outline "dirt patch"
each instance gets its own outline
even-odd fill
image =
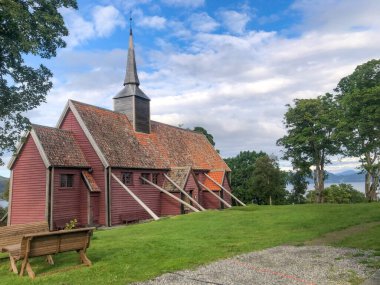
[[[328,233],[316,239],[309,241],[307,241],[303,244],[308,245],[325,245],[332,244],[332,243],[340,241],[357,233],[363,232],[368,230],[375,226],[380,225],[380,222],[372,222],[370,223],[362,224],[355,226],[350,227],[343,230]]]

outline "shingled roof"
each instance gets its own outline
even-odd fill
[[[116,112],[94,106],[75,101],[71,101],[108,163],[112,167],[135,168],[158,169],[169,169],[175,167],[189,167],[206,170],[219,169],[230,171],[227,165],[209,142],[206,137],[202,134],[157,122],[151,120],[151,134],[135,132],[126,115]]]
[[[188,167],[183,167],[181,168],[172,168],[166,175],[182,189],[184,189],[187,179],[192,168]],[[173,192],[174,191],[178,192],[179,190],[167,179],[165,179],[163,184],[163,188],[166,190]]]
[[[43,150],[51,166],[62,167],[90,167],[84,155],[80,148],[77,144],[71,131],[64,130],[60,129],[37,125],[33,124],[32,129],[37,136]]]
[[[214,182],[215,181],[220,184],[222,186],[225,174],[225,172],[223,171],[212,171],[207,174],[207,175],[213,179],[214,181],[213,181],[207,177],[206,178],[203,184],[208,188],[212,190],[221,190],[221,187]]]

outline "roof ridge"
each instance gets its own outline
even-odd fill
[[[190,129],[186,129],[176,126],[171,125],[166,123],[160,122],[154,120],[150,120],[151,122],[164,125],[170,127],[178,129],[184,131],[193,133],[204,136],[204,135],[198,132],[194,131]]]
[[[68,101],[70,101],[74,103],[78,103],[79,104],[88,106],[103,110],[118,114],[122,114],[123,116],[123,114],[109,109],[102,107],[101,107],[87,103],[71,99],[68,99]]]
[[[32,128],[35,127],[50,129],[61,131],[70,133],[74,133],[70,130],[60,129],[60,128],[48,126],[37,124],[33,123],[31,124]]]

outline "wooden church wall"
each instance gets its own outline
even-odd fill
[[[46,221],[46,168],[35,143],[31,136],[29,135],[13,168],[13,177],[11,209],[10,225],[42,221]]]
[[[105,180],[104,167],[98,156],[90,143],[71,110],[68,111],[60,127],[62,129],[73,131],[75,139],[79,145],[81,149],[84,154],[87,161],[93,169],[92,175],[101,191],[99,195],[98,201],[99,205],[97,206],[99,209],[99,224],[104,225],[106,224],[105,207]]]
[[[161,216],[164,216],[177,215],[181,214],[181,203],[175,200],[167,195],[163,193],[161,193],[161,199],[160,197],[161,203]],[[178,192],[172,192],[170,193],[179,198],[181,198],[181,194]]]
[[[151,219],[151,217],[130,195],[119,183],[112,178],[111,181],[111,217],[112,225],[122,224],[121,215],[137,216],[138,220]],[[113,169],[111,173],[115,174],[122,182],[122,172],[132,172],[133,181],[132,185],[128,185],[126,186],[145,203],[156,215],[160,216],[161,210],[160,195],[160,191],[148,184],[142,184],[140,179],[141,173],[150,173],[150,181],[152,178],[152,173],[157,173],[157,171],[149,170],[139,170],[117,169]],[[162,184],[163,174],[160,172],[158,183],[160,187]]]
[[[87,195],[88,191],[81,177],[81,170],[77,169],[54,169],[54,186],[53,209],[53,226],[55,221],[60,223],[64,222],[66,223],[71,220],[76,219],[80,225],[87,225]],[[73,174],[73,187],[61,187],[61,174]]]

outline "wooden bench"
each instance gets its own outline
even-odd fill
[[[4,227],[0,227],[0,252],[3,247],[5,247],[17,244],[21,244],[21,241],[24,235],[27,234],[49,231],[49,227],[47,222],[45,221],[41,221],[43,222],[37,222],[17,225],[13,225]]]
[[[41,256],[47,256],[70,251],[77,251],[79,254],[81,262],[87,266],[91,266],[91,262],[86,255],[86,251],[90,244],[90,238],[95,228],[83,228],[81,229],[65,230],[61,231],[37,233],[24,235],[20,244],[16,247],[15,245],[3,248],[3,252],[8,252],[11,260],[15,263],[18,260],[22,260],[22,264],[20,272],[20,276],[23,276],[25,270],[26,270],[30,278],[34,279],[35,275],[29,262],[29,258]],[[49,263],[53,264],[52,259]]]

